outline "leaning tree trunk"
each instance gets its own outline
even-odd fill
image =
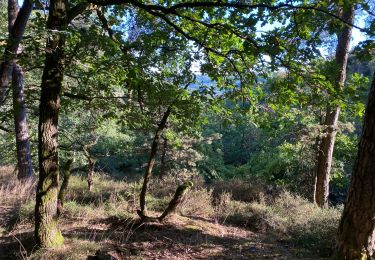
[[[17,53],[19,46],[24,34],[27,23],[33,7],[33,0],[24,0],[21,9],[18,8],[18,2],[15,0],[8,0],[8,22],[9,36],[7,41],[7,45],[4,52],[0,66],[0,106],[4,103],[5,99],[6,90],[9,84],[12,73],[13,64],[16,60]]]
[[[148,185],[152,172],[156,157],[157,149],[158,149],[158,145],[161,134],[165,127],[167,122],[167,120],[170,114],[172,109],[170,105],[164,114],[162,118],[155,133],[151,149],[147,166],[145,171],[143,184],[142,189],[140,195],[140,209],[137,213],[141,216],[146,216],[147,212],[145,200]]]
[[[161,158],[160,165],[161,163],[160,169],[160,173],[159,177],[162,178],[166,175],[167,172],[166,161],[168,146],[168,139],[165,137],[163,137],[163,146]]]
[[[370,257],[375,257],[375,72],[374,74],[365,115],[363,130],[359,146],[358,154],[352,175],[351,184],[339,228],[337,241],[336,254],[336,259],[373,259]]]
[[[167,216],[174,212],[179,204],[183,201],[184,197],[190,188],[193,187],[193,183],[190,181],[187,182],[179,186],[176,190],[174,195],[172,199],[165,210],[164,211],[158,218],[159,221],[163,221]]]
[[[27,125],[26,120],[26,110],[24,100],[24,95],[23,74],[22,70],[20,66],[14,63],[13,68],[12,79],[13,101],[13,112],[15,128],[16,140],[17,159],[18,163],[18,179],[21,180],[32,177],[33,173],[31,158],[30,149],[29,137]]]
[[[59,180],[58,151],[58,117],[60,106],[60,94],[62,86],[64,67],[64,51],[65,41],[64,30],[66,30],[68,21],[67,12],[68,4],[67,0],[51,0],[48,19],[46,28],[52,33],[47,40],[46,48],[47,50],[41,86],[41,94],[39,110],[39,115],[38,138],[39,143],[38,147],[39,163],[39,179],[36,196],[35,217],[35,236],[38,247],[53,247],[63,244],[64,240],[58,226],[58,220],[57,207]]]
[[[329,184],[333,153],[336,135],[338,127],[338,120],[340,112],[340,107],[336,106],[333,107],[328,105],[324,124],[325,128],[322,135],[319,147],[317,152],[318,154],[316,165],[316,183],[315,196],[316,202],[320,207],[324,207],[328,206]],[[342,89],[346,79],[346,71],[352,27],[350,26],[345,26],[341,33],[338,34],[338,43],[336,49],[336,56],[335,58],[338,70],[335,84],[335,88],[338,92]],[[354,6],[350,6],[341,11],[341,18],[351,25],[354,21]]]

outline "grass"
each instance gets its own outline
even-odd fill
[[[0,204],[21,204],[26,202],[30,200],[35,196],[36,181],[33,177],[25,181],[21,182],[18,181],[14,172],[14,167],[9,167],[0,166]]]
[[[205,236],[221,237],[226,235],[219,230],[230,230],[231,236],[238,232],[244,232],[248,230],[274,238],[278,241],[289,246],[294,255],[301,256],[312,255],[322,257],[329,257],[333,250],[336,230],[342,210],[342,207],[322,209],[299,196],[286,191],[273,189],[258,181],[238,180],[224,182],[218,182],[207,187],[201,179],[197,177],[193,180],[195,184],[178,209],[177,214],[185,217],[180,217],[177,223],[172,216],[173,225],[183,225],[185,230],[188,234],[195,233]],[[63,248],[52,250],[37,250],[27,257],[31,259],[86,259],[87,255],[93,254],[109,245],[124,243],[133,237],[138,237],[138,229],[133,227],[132,221],[127,221],[137,218],[135,211],[138,207],[138,197],[141,187],[141,182],[137,181],[129,182],[111,179],[108,175],[96,175],[94,179],[94,187],[93,191],[88,191],[86,179],[82,176],[72,175],[67,193],[61,224],[65,233],[71,234]],[[0,197],[2,205],[12,208],[15,204],[17,224],[10,231],[3,225],[0,230],[6,235],[8,231],[18,234],[23,230],[32,233],[35,189],[35,181],[30,180],[22,184],[18,182],[10,167],[0,169]],[[151,213],[160,212],[165,208],[179,183],[175,178],[169,177],[162,180],[156,180],[151,184],[146,200],[148,209]],[[80,236],[81,229],[90,231],[84,237]]]

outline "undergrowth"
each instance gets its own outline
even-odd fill
[[[298,248],[303,248],[316,253],[323,257],[331,256],[337,227],[342,209],[341,207],[334,207],[322,209],[305,199],[288,191],[271,188],[260,182],[247,180],[220,182],[206,187],[202,179],[197,177],[193,180],[195,184],[181,204],[176,213],[189,217],[200,217],[211,220],[222,225],[232,225],[250,229],[254,231],[270,234],[279,240]],[[94,187],[93,191],[88,191],[86,179],[82,176],[72,175],[67,193],[62,221],[73,220],[77,223],[86,222],[114,217],[119,219],[136,218],[135,212],[138,207],[138,197],[142,182],[134,182],[116,181],[105,175],[96,175],[94,181]],[[19,184],[14,175],[1,173],[0,197],[2,203],[11,203],[17,201],[21,204],[18,211],[18,222],[23,223],[28,222],[32,226],[33,220],[35,185],[35,181],[30,181],[25,184]],[[149,211],[161,212],[166,207],[176,188],[182,181],[169,176],[161,180],[156,180],[151,184],[147,198],[147,206]]]

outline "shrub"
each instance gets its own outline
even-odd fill
[[[263,200],[265,194],[275,196],[279,191],[275,188],[258,179],[254,178],[250,180],[248,177],[244,179],[239,179],[225,180],[216,181],[213,185],[213,195],[216,199],[223,193],[230,193],[232,199],[239,201],[250,202]]]
[[[212,217],[215,212],[212,202],[212,190],[208,190],[204,188],[196,187],[189,191],[186,195],[185,199],[183,201],[180,206],[180,210],[179,210],[182,215],[190,216],[207,217]]]
[[[335,237],[342,209],[340,208],[331,208],[323,209],[301,197],[285,191],[273,199],[268,197],[264,201],[247,203],[233,200],[228,194],[224,193],[219,198],[216,208],[216,213],[219,220],[231,224],[245,226],[258,231],[272,231],[276,237],[294,245],[303,247],[319,254],[324,257],[330,256],[334,247]]]
[[[287,240],[293,243],[317,252],[322,256],[329,256],[334,248],[336,231],[337,229],[341,214],[342,208],[331,208],[323,209],[298,196],[290,194],[289,192],[283,192],[275,201],[271,207],[272,211],[274,217],[270,216],[268,218],[276,218],[280,220],[276,223],[275,229],[287,235]]]

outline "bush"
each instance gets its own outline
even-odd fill
[[[194,188],[186,194],[184,201],[180,204],[180,214],[187,216],[210,217],[214,216],[215,210],[212,203],[212,190],[207,190],[206,188],[202,188],[198,187],[199,188]]]
[[[323,209],[301,197],[285,191],[273,199],[268,197],[264,201],[258,202],[254,201],[250,203],[246,203],[234,200],[226,193],[222,194],[216,207],[216,212],[217,216],[220,221],[241,226],[245,226],[256,231],[272,231],[276,237],[294,245],[302,247],[315,252],[324,257],[330,256],[334,247],[335,241],[335,236],[341,214],[342,208],[333,208]]]
[[[213,195],[216,200],[219,196],[224,193],[229,193],[232,199],[245,202],[262,201],[265,197],[267,195],[272,197],[277,195],[281,191],[276,188],[266,184],[265,182],[254,177],[251,181],[249,178],[243,179],[222,180],[214,182],[213,187]]]

